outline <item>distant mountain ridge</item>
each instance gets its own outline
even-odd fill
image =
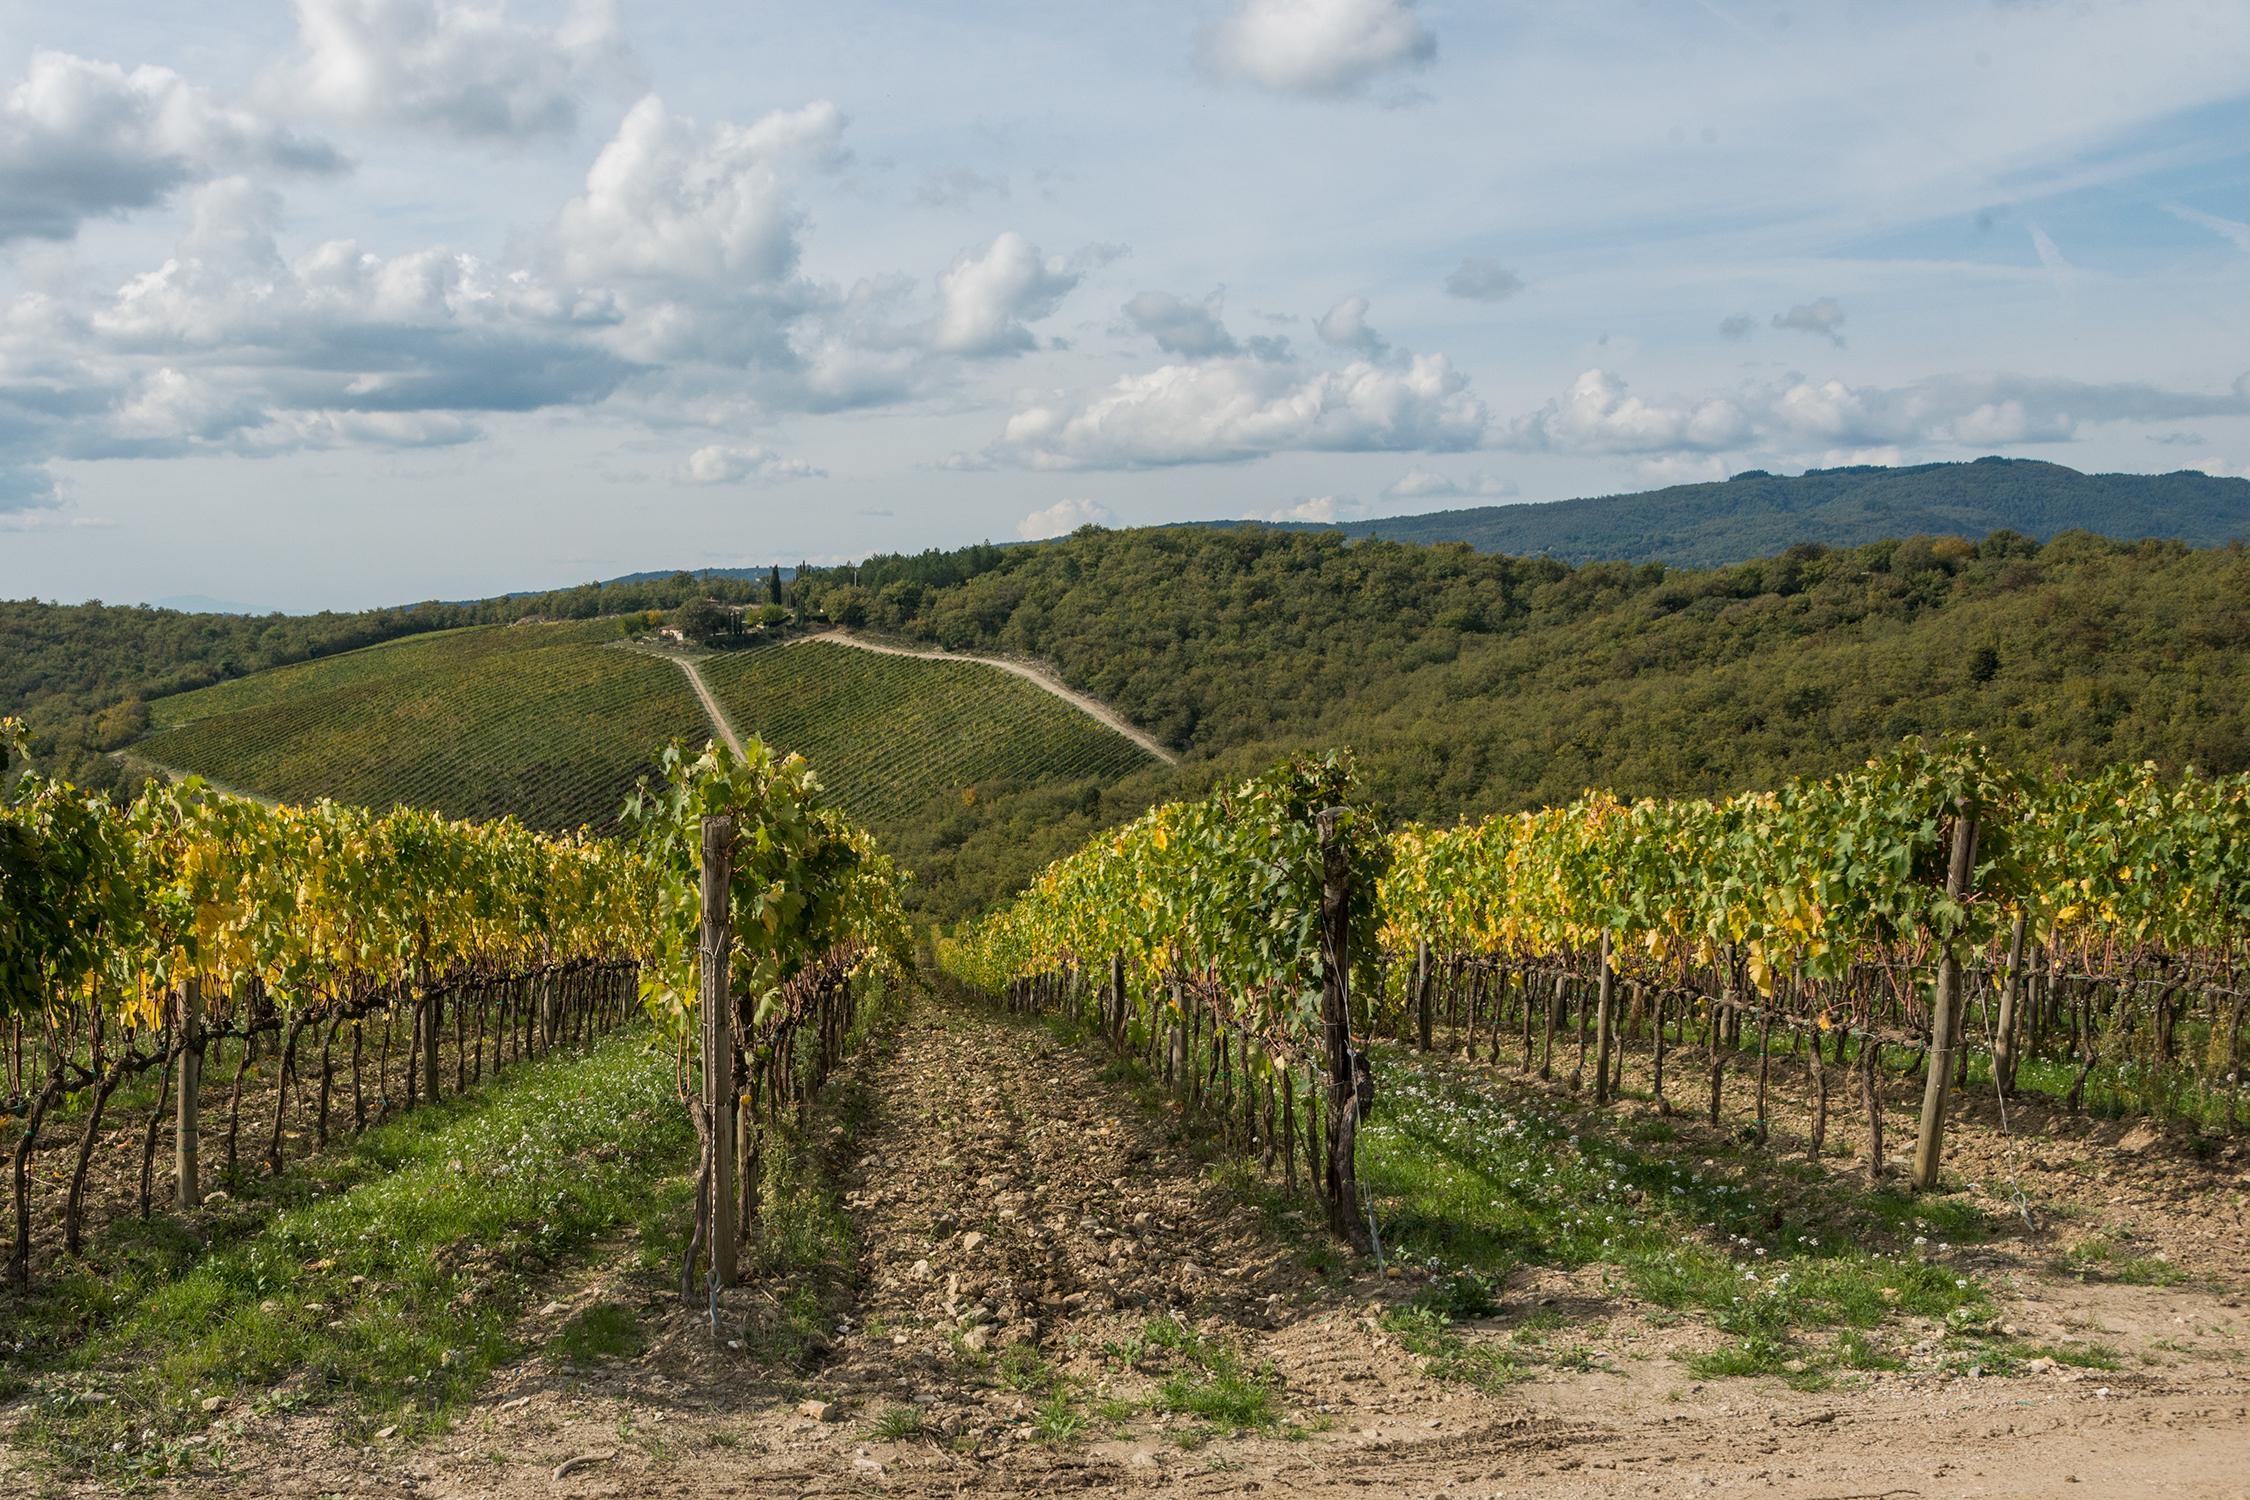
[[[2250,539],[2250,480],[2185,471],[2162,474],[2089,474],[2046,461],[1986,457],[1971,462],[1816,469],[1791,477],[1752,471],[1718,482],[1541,503],[1518,503],[1346,522],[1221,522],[1419,543],[1464,542],[1483,552],[1551,556],[1563,561],[1658,561],[1686,567],[1722,566],[1775,554],[1801,542],[1846,547],[1915,534],[1981,536],[2007,529],[2044,541],[2063,531],[2083,530],[2120,540],[2167,538],[2202,547]]]

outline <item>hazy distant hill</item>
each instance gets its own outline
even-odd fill
[[[1802,541],[1845,547],[1916,534],[1982,536],[2009,529],[2043,540],[2074,528],[2128,541],[2155,536],[2207,547],[2250,537],[2250,481],[2186,471],[2158,475],[2085,473],[2043,461],[1985,458],[1973,462],[1813,470],[1792,478],[1751,471],[1726,481],[1547,503],[1520,503],[1335,524],[1275,523],[1288,530],[1327,531],[1416,543],[1466,542],[1481,551],[1552,556],[1565,561],[1658,560],[1682,566],[1719,566],[1774,554]]]

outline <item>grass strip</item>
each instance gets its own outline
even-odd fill
[[[693,1133],[674,1097],[670,1061],[649,1051],[645,1033],[625,1033],[582,1055],[555,1055],[521,1067],[485,1088],[372,1130],[343,1153],[356,1184],[283,1211],[261,1230],[198,1261],[174,1279],[131,1286],[102,1309],[99,1326],[36,1380],[32,1412],[17,1436],[66,1470],[126,1477],[206,1467],[221,1461],[232,1418],[248,1411],[333,1406],[350,1437],[392,1425],[407,1436],[437,1428],[518,1345],[514,1325],[540,1279],[600,1239],[628,1236],[651,1264],[670,1255],[685,1202]]]
[[[1393,1256],[1440,1273],[1494,1284],[1518,1266],[1601,1270],[1604,1287],[1662,1310],[1700,1314],[1730,1338],[1727,1346],[1695,1362],[1699,1374],[1779,1374],[1812,1384],[1844,1357],[1831,1336],[1846,1329],[1866,1333],[1900,1319],[1929,1319],[1970,1338],[1988,1326],[1993,1308],[1985,1286],[1946,1260],[1951,1234],[1968,1241],[1981,1231],[1956,1205],[1916,1203],[1891,1190],[1845,1185],[1753,1145],[1688,1140],[1664,1121],[1623,1122],[1483,1078],[1466,1078],[1388,1046],[1378,1062],[1382,1101],[1362,1136],[1361,1180]],[[1902,1242],[1917,1213],[1936,1232]]]

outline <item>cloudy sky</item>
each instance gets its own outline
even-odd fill
[[[790,561],[1196,517],[1373,515],[1637,489],[1742,470],[2022,454],[2098,469],[2250,471],[2250,8],[2237,0],[1528,3],[1485,0],[1111,0],[1111,4],[454,0],[0,0],[0,595],[129,602],[199,595],[289,609],[467,596],[653,568]]]

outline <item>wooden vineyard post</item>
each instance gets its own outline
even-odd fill
[[[730,816],[706,817],[702,827],[700,1009],[703,1022],[704,1100],[709,1123],[711,1164],[708,1198],[711,1278],[714,1289],[732,1286],[738,1273],[735,1174],[735,1107],[731,978],[731,849],[735,826]]]
[[[1960,962],[1949,947],[1941,953],[1932,1018],[1925,1087],[1911,1179],[1915,1189],[1926,1190],[1936,1186],[1941,1162],[1944,1123],[1951,1083],[1961,985]],[[1957,803],[1946,891],[1948,898],[1957,905],[1966,899],[1972,872],[1977,834],[1974,811],[1965,799]]]
[[[1433,979],[1430,945],[1426,939],[1417,939],[1413,976],[1415,995],[1417,1035],[1417,1048],[1427,1054],[1432,1048],[1432,999]]]
[[[1122,1052],[1125,1046],[1127,1029],[1127,1001],[1123,952],[1111,955],[1109,970],[1108,1003],[1110,1011],[1112,1040],[1116,1050]]]
[[[1167,976],[1166,981],[1169,1003],[1164,1013],[1166,1040],[1164,1063],[1164,1081],[1167,1086],[1177,1088],[1183,1085],[1186,1067],[1185,1052],[1185,1010],[1180,979],[1176,972]]]
[[[1665,992],[1660,986],[1656,991],[1652,1006],[1653,1036],[1653,1078],[1651,1087],[1654,1106],[1659,1116],[1669,1115],[1670,1108],[1664,1092],[1664,1066],[1666,1046]]]
[[[1543,1082],[1551,1079],[1555,1034],[1564,1005],[1567,991],[1567,978],[1559,972],[1554,978],[1552,990],[1547,1002],[1539,1074]]]
[[[1597,1060],[1595,1099],[1597,1105],[1607,1104],[1610,1096],[1610,1062],[1613,1043],[1615,984],[1615,976],[1611,961],[1611,935],[1605,930],[1600,939],[1596,1022],[1597,1036]]]
[[[199,1100],[203,1042],[201,985],[198,979],[191,977],[183,982],[180,999],[181,1015],[181,1051],[178,1060],[178,1092],[175,1117],[175,1209],[185,1209],[200,1203],[199,1144]]]
[[[1357,1059],[1352,1045],[1348,982],[1348,951],[1351,875],[1348,852],[1337,836],[1336,821],[1340,808],[1320,813],[1317,822],[1323,865],[1320,942],[1323,1017],[1330,1088],[1327,1115],[1328,1170],[1323,1183],[1330,1231],[1363,1252],[1371,1247],[1370,1235],[1358,1211],[1356,1173]]]
[[[423,1011],[422,1062],[423,1074],[423,1097],[426,1103],[436,1104],[440,1090],[440,1050],[443,1002],[439,988],[429,988],[429,976],[425,966],[417,962],[414,973],[417,984],[427,988]]]
[[[1993,1056],[1993,1080],[1996,1094],[2003,1098],[2013,1090],[2016,1062],[2016,1044],[2017,1016],[2023,987],[2023,963],[2027,916],[2019,909],[2013,921],[2005,974],[1995,1025]]]

